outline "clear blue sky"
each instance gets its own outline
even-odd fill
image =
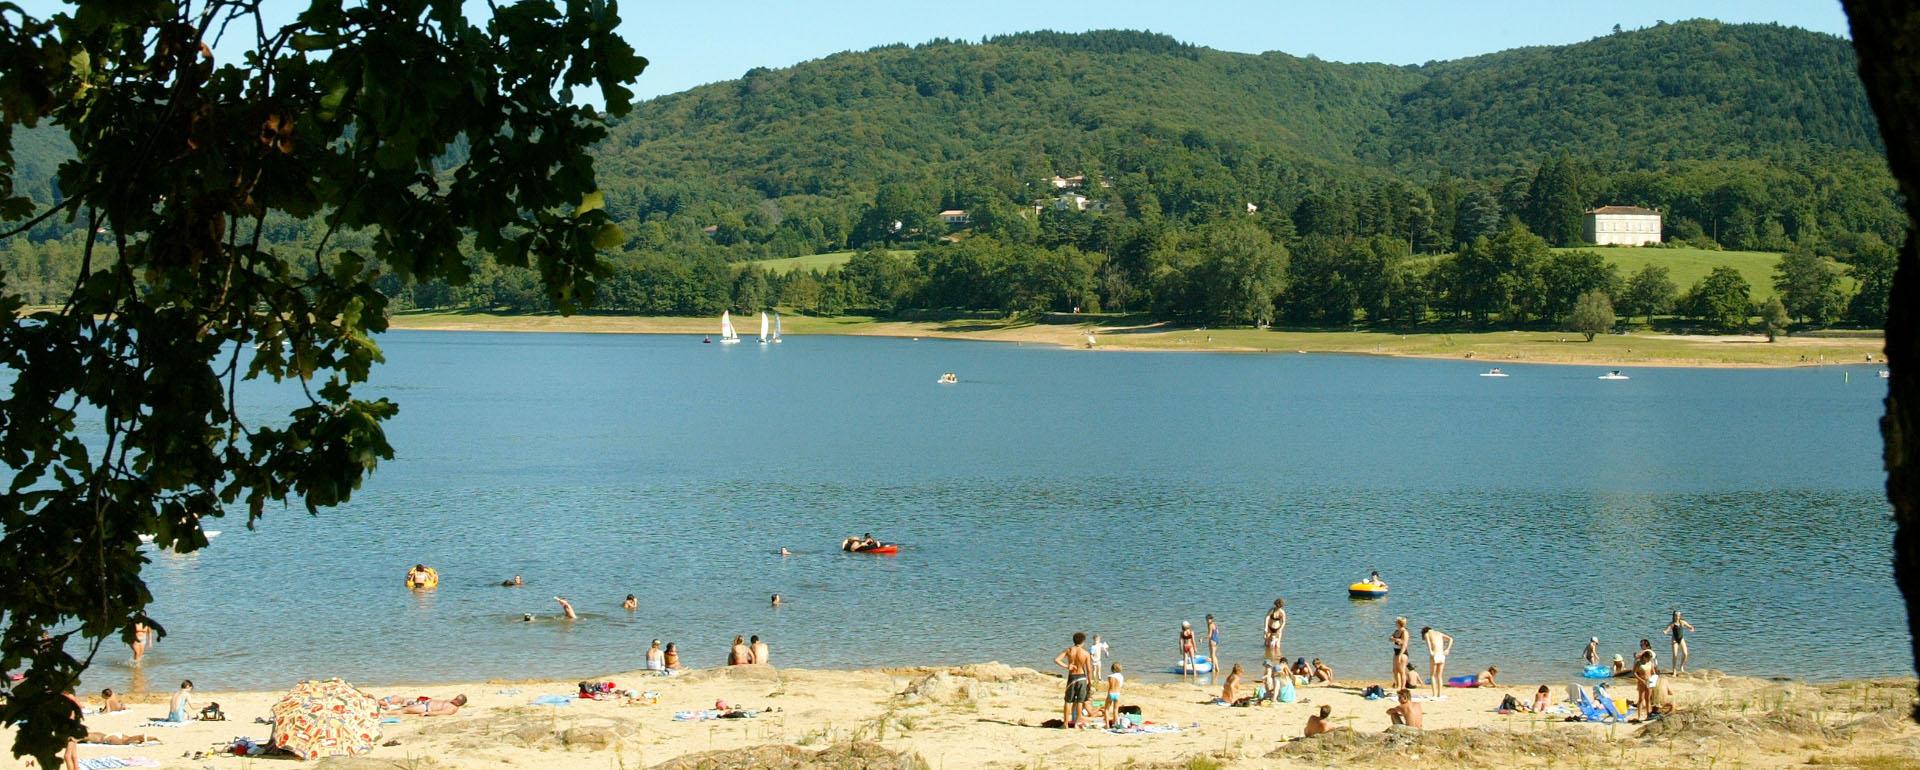
[[[1576,42],[1608,33],[1614,24],[1632,28],[1691,18],[1711,18],[1731,22],[1774,22],[1840,35],[1847,35],[1847,21],[1836,0],[1464,0],[1174,0],[972,0],[942,3],[889,0],[763,0],[687,2],[624,0],[624,35],[652,64],[634,89],[643,97],[679,91],[699,84],[735,78],[754,66],[781,67],[839,52],[899,42],[916,43],[940,37],[976,40],[983,36],[1030,30],[1148,29],[1215,49],[1254,53],[1274,50],[1338,61],[1411,64],[1483,54],[1514,47]],[[263,0],[274,17],[285,20],[307,4],[301,0]],[[64,4],[52,0],[26,0],[21,5],[38,16]],[[484,13],[483,0],[467,0],[469,9]]]

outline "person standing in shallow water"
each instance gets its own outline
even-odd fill
[[[1205,619],[1208,642],[1209,654],[1208,658],[1210,662],[1218,661],[1218,645],[1221,640],[1218,624],[1212,614],[1208,614]]]
[[[1676,674],[1684,673],[1689,656],[1689,652],[1685,634],[1694,630],[1693,626],[1684,620],[1680,612],[1676,610],[1672,614],[1671,623],[1664,630],[1670,635],[1673,655],[1672,666],[1670,673]]]
[[[1090,677],[1092,672],[1090,656],[1084,648],[1086,637],[1085,632],[1075,632],[1072,638],[1072,644],[1056,657],[1054,662],[1065,669],[1066,675],[1062,722],[1063,726],[1069,728],[1085,728],[1086,703],[1090,700],[1091,690]]]
[[[1183,620],[1179,638],[1179,645],[1181,664],[1184,674],[1198,676],[1196,661],[1196,641],[1190,622]]]
[[[1594,665],[1600,663],[1599,640],[1595,637],[1591,637],[1589,642],[1584,651],[1583,659],[1587,665]]]

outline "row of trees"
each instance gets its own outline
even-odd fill
[[[1049,245],[976,236],[924,248],[910,256],[875,246],[830,269],[773,273],[754,265],[730,265],[712,254],[686,259],[645,252],[620,255],[598,287],[594,306],[605,310],[662,315],[716,315],[723,310],[750,312],[777,307],[818,314],[862,313],[887,314],[911,310],[991,311],[1012,314],[1039,312],[1131,312],[1194,323],[1342,326],[1358,323],[1401,329],[1429,323],[1511,326],[1540,325],[1573,326],[1590,295],[1606,302],[1607,320],[1674,316],[1702,329],[1742,329],[1767,306],[1755,304],[1754,288],[1739,270],[1721,266],[1690,286],[1677,286],[1668,267],[1654,262],[1626,276],[1596,250],[1554,250],[1517,220],[1449,255],[1416,255],[1400,238],[1308,236],[1288,242],[1276,237],[1257,215],[1181,229],[1142,227],[1116,234],[1106,250],[1088,250],[1075,243]],[[1803,324],[1881,324],[1894,259],[1891,247],[1869,236],[1851,245],[1851,267],[1808,247],[1783,254],[1774,271],[1773,290],[1783,314]],[[440,282],[409,286],[389,276],[380,283],[400,308],[494,308],[525,311],[549,309],[533,271],[476,261],[471,283],[456,288]]]

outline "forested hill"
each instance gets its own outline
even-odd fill
[[[1373,157],[1403,169],[1449,167],[1465,173],[1525,162],[1563,151],[1604,164],[1638,165],[1683,159],[1768,158],[1829,148],[1883,152],[1876,125],[1856,73],[1852,47],[1845,39],[1776,25],[1737,25],[1696,21],[1616,34],[1569,46],[1524,48],[1417,68],[1421,81],[1392,104],[1386,155]]]
[[[770,198],[865,188],[891,178],[940,177],[959,167],[1010,182],[1094,167],[1153,171],[1149,154],[1160,149],[1197,150],[1222,163],[1283,162],[1312,170],[1377,171],[1426,176],[1438,170],[1469,178],[1488,178],[1565,151],[1603,171],[1678,160],[1721,158],[1780,158],[1842,150],[1879,153],[1878,139],[1846,40],[1794,28],[1695,21],[1619,33],[1572,45],[1530,48],[1417,67],[1335,63],[1277,53],[1246,55],[1185,46],[1163,36],[1137,32],[1031,33],[968,43],[945,41],[845,53],[783,69],[749,71],[743,78],[653,100],[622,126],[605,152],[610,176],[670,186],[699,179],[704,194]]]

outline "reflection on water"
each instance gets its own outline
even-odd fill
[[[1453,671],[1495,664],[1522,680],[1575,673],[1586,637],[1598,635],[1608,656],[1656,634],[1677,607],[1696,625],[1694,666],[1757,674],[1845,677],[1903,673],[1907,635],[1886,558],[1891,531],[1878,468],[1879,379],[1830,371],[1637,370],[1629,382],[1598,382],[1589,368],[1513,366],[1507,379],[1479,378],[1476,364],[1350,357],[1092,353],[952,342],[800,337],[777,347],[704,345],[678,337],[392,333],[382,340],[390,360],[367,392],[401,402],[391,433],[398,453],[345,508],[316,517],[272,510],[258,532],[228,522],[210,549],[195,558],[156,554],[148,575],[168,634],[142,668],[162,686],[188,676],[204,689],[278,686],[309,675],[383,682],[514,676],[580,677],[641,667],[649,640],[677,641],[688,666],[719,665],[734,634],[761,634],[784,665],[819,667],[999,660],[1042,667],[1075,629],[1102,634],[1129,668],[1161,671],[1176,662],[1179,621],[1219,616],[1225,662],[1259,662],[1261,616],[1276,595],[1289,601],[1288,654],[1324,658],[1344,676],[1384,677],[1393,617],[1445,629],[1459,640]],[[896,558],[839,553],[840,538],[867,531],[904,545]],[[1376,568],[1394,586],[1386,602],[1351,602],[1344,588]],[[407,592],[400,579],[415,562],[439,568],[438,591]],[[252,420],[285,408],[294,395],[262,387],[251,396]],[[122,647],[93,678],[118,687],[129,677]],[[554,594],[573,600],[583,618],[556,622]],[[960,385],[933,384],[943,371],[959,372]],[[498,586],[519,573],[525,588]]]

